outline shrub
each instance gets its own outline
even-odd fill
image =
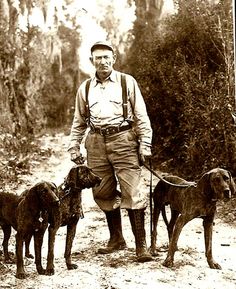
[[[218,166],[226,167],[235,173],[235,133],[231,114],[233,102],[233,84],[232,54],[233,56],[231,5],[227,2],[220,2],[216,5],[212,5],[205,1],[179,1],[179,8],[178,13],[169,17],[158,29],[150,31],[150,27],[144,27],[139,35],[135,40],[128,59],[129,70],[137,79],[144,95],[154,132],[153,143],[155,164],[161,169],[189,176],[197,176],[208,169]]]

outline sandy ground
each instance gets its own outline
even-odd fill
[[[205,258],[203,232],[201,219],[196,219],[186,225],[180,237],[178,245],[179,249],[176,253],[174,267],[170,269],[163,266],[162,263],[166,256],[166,252],[162,252],[150,262],[142,264],[135,262],[135,249],[134,238],[132,234],[128,217],[126,211],[122,209],[123,232],[129,249],[108,255],[96,255],[97,248],[105,244],[108,238],[108,232],[104,215],[93,201],[91,190],[83,190],[83,206],[85,218],[79,221],[73,248],[73,259],[79,267],[75,270],[67,270],[63,257],[65,242],[66,227],[60,228],[57,234],[55,249],[55,276],[43,276],[37,274],[33,259],[25,259],[25,266],[29,277],[24,280],[18,280],[15,276],[16,266],[4,263],[0,254],[0,289],[10,288],[27,289],[42,289],[46,288],[59,289],[65,288],[76,289],[84,288],[103,289],[145,289],[149,288],[170,289],[220,289],[224,288],[231,289],[236,289],[236,223],[225,223],[216,215],[213,238],[213,257],[222,265],[222,270],[214,270],[209,268]],[[22,176],[23,184],[16,190],[19,192],[31,185],[41,180],[48,180],[53,181],[58,185],[62,183],[69,170],[73,165],[66,151],[68,137],[62,134],[58,134],[54,136],[46,136],[42,138],[42,147],[45,151],[49,149],[54,152],[50,158],[33,164],[32,175]],[[158,227],[158,246],[167,245],[167,232],[161,218]],[[143,174],[143,188],[148,195],[150,174],[144,169]],[[149,208],[146,215],[146,224],[147,242],[150,246]],[[47,234],[45,234],[43,253],[44,263],[47,252]],[[12,233],[10,249],[14,253],[14,235]],[[158,180],[153,179],[154,186]],[[0,230],[0,240],[2,240],[2,234]],[[30,249],[33,253],[33,243]]]

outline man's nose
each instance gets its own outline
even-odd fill
[[[101,62],[102,64],[106,63],[106,58],[104,57],[101,58]]]

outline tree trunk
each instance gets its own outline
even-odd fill
[[[140,0],[135,0],[136,6],[136,14],[139,21],[143,21],[146,25],[156,25],[157,23],[160,19],[162,13],[164,2],[164,0],[144,0],[146,1]]]

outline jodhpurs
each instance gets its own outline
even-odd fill
[[[126,131],[121,132],[108,136],[104,136],[90,131],[87,136],[85,142],[85,147],[87,151],[87,164],[96,174],[102,178],[101,184],[97,187],[93,187],[93,192],[94,200],[102,210],[109,211],[113,209],[113,206],[119,197],[121,202],[120,208],[131,209],[142,209],[146,207],[147,196],[147,192],[145,192],[145,187],[141,187],[141,168],[139,163],[138,148],[138,142],[135,134],[131,129]],[[121,196],[118,196],[117,189],[121,192]]]

